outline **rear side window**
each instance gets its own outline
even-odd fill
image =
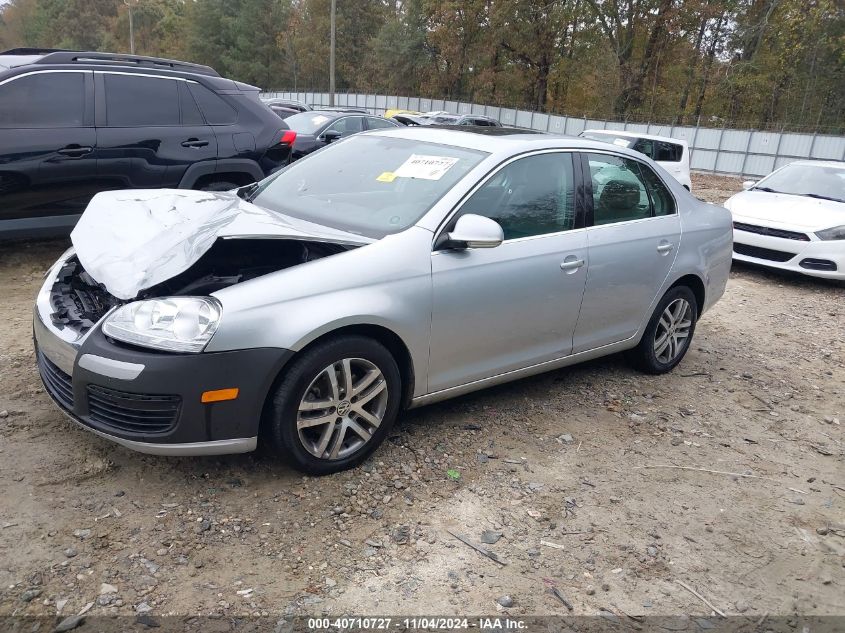
[[[587,154],[592,182],[594,226],[642,219],[651,217],[652,213],[648,192],[637,162],[620,156],[605,154]]]
[[[0,86],[0,128],[48,128],[79,127],[83,126],[85,105],[85,86],[83,73],[73,72],[50,72],[20,77]]]
[[[649,139],[638,139],[631,148],[645,155],[654,160],[656,160],[654,153],[655,147],[655,142]]]
[[[177,82],[179,86],[179,93],[181,110],[182,124],[186,126],[203,125],[205,123],[196,103],[189,91],[186,82]]]
[[[367,119],[368,129],[377,129],[390,128],[397,127],[393,123],[385,119],[377,117],[368,117]]]
[[[230,125],[237,122],[237,111],[227,103],[219,96],[204,86],[191,82],[189,85],[190,90],[205,117],[206,121],[211,125]]]
[[[173,80],[130,75],[120,75],[104,73],[107,125],[113,127],[172,126],[178,126],[180,122],[180,114],[178,88],[178,82]]]
[[[667,162],[679,162],[682,160],[683,152],[683,146],[677,144],[660,141],[655,141],[654,145],[655,147],[653,160]]]
[[[650,196],[653,208],[653,213],[656,216],[669,215],[675,214],[676,210],[674,199],[666,187],[655,173],[648,166],[641,163],[637,163],[641,175]]]

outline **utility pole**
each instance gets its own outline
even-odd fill
[[[130,52],[133,56],[135,54],[134,31],[133,17],[132,6],[132,0],[124,0],[125,5],[128,7],[129,19],[130,43]]]
[[[331,0],[330,25],[330,67],[329,71],[330,75],[330,83],[329,106],[335,106],[335,59],[336,37],[336,0]]]

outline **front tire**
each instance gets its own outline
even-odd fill
[[[638,346],[629,352],[629,359],[635,367],[648,374],[662,374],[670,371],[681,362],[690,346],[695,329],[699,310],[695,294],[686,286],[676,286],[668,291],[657,305]]]
[[[401,378],[396,361],[387,349],[375,340],[359,336],[344,336],[321,343],[309,350],[291,364],[272,398],[265,424],[272,446],[297,469],[312,475],[323,475],[337,472],[356,466],[369,456],[387,436],[399,411],[402,391]]]

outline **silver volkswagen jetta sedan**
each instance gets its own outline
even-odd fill
[[[259,436],[301,470],[322,475],[359,463],[383,441],[401,410],[623,350],[646,373],[664,373],[680,362],[690,345],[698,317],[723,295],[731,263],[732,228],[729,211],[695,200],[677,181],[641,154],[594,141],[505,129],[440,129],[421,126],[359,134],[333,144],[257,184],[227,194],[176,190],[106,192],[95,197],[72,234],[73,247],[50,269],[36,303],[34,327],[39,369],[48,393],[70,417],[90,431],[138,451],[166,455],[204,455],[255,450]]]

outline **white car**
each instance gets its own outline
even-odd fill
[[[690,164],[688,144],[683,140],[667,137],[614,130],[600,130],[592,129],[581,132],[580,137],[611,143],[618,146],[632,149],[646,155],[665,169],[689,191],[691,191]]]
[[[779,169],[758,182],[748,181],[743,184],[746,190],[731,197],[724,206],[732,212],[734,224],[733,259],[823,278],[845,280],[845,162],[797,161]]]

